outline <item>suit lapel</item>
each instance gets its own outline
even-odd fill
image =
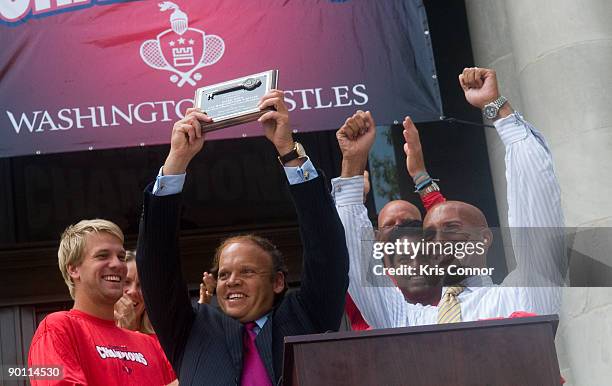
[[[263,328],[256,337],[255,342],[260,356],[266,368],[267,372],[274,385],[275,379],[273,367],[272,346],[272,324],[273,326],[272,313],[270,316],[266,322]]]
[[[222,318],[222,324],[224,329],[226,342],[234,365],[238,373],[241,374],[242,370],[243,342],[242,343],[243,332],[243,328],[241,324],[235,320],[224,315]]]

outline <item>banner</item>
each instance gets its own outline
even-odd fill
[[[326,0],[177,0],[173,1],[37,0],[0,0],[0,157],[169,143],[172,126],[192,104],[196,88],[271,69],[279,69],[279,88],[284,89],[293,129],[301,132],[336,129],[357,109],[371,110],[378,124],[390,124],[410,114],[416,122],[436,120],[443,115],[425,12],[421,0]],[[233,138],[262,135],[261,129],[255,122],[210,133],[209,139]]]

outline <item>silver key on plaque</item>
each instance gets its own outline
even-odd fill
[[[202,128],[204,132],[208,132],[256,120],[270,109],[260,110],[257,106],[261,98],[270,90],[277,88],[278,70],[270,70],[261,73],[250,75],[197,89],[195,95],[195,106],[203,110],[207,115],[213,119],[213,123],[203,123]]]

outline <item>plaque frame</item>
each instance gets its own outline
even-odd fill
[[[201,109],[206,113],[214,103],[209,100],[214,100],[215,92],[230,88],[241,84],[250,78],[263,78],[261,85],[257,87],[253,90],[249,90],[245,88],[237,89],[243,92],[251,92],[263,87],[263,95],[273,89],[277,88],[278,80],[278,70],[275,69],[249,75],[223,82],[199,88],[195,91],[194,106]],[[227,113],[223,112],[209,115],[214,121],[211,123],[206,123],[202,122],[202,132],[209,132],[249,122],[256,120],[268,111],[275,110],[272,107],[262,110],[257,107],[258,100],[255,104],[250,104],[240,111]],[[229,93],[234,91],[228,91],[224,93]],[[213,98],[209,99],[212,94]]]

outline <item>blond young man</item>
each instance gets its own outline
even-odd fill
[[[61,380],[43,380],[31,379],[32,385],[167,385],[175,378],[159,346],[153,338],[147,335],[117,327],[114,320],[114,305],[122,296],[127,270],[123,245],[124,237],[119,227],[110,221],[97,219],[82,221],[67,228],[62,235],[58,252],[58,261],[60,270],[74,301],[73,310],[52,313],[41,322],[32,340],[28,360],[28,366],[62,366]]]

